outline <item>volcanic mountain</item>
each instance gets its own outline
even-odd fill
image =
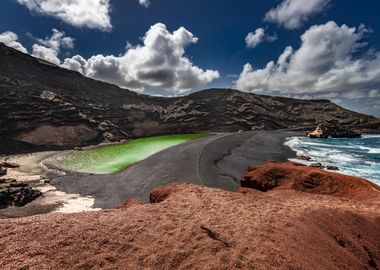
[[[222,132],[235,132],[241,130],[298,128],[304,129],[324,120],[336,120],[342,125],[351,126],[361,129],[380,128],[376,118],[347,110],[327,100],[303,100],[250,94],[230,89],[210,89],[194,93],[187,96],[170,98],[142,95],[114,85],[84,77],[80,73],[67,70],[45,61],[20,52],[0,43],[0,136],[8,139],[15,139],[36,145],[63,146],[71,146],[95,143],[107,140],[111,141],[152,135],[209,131]]]

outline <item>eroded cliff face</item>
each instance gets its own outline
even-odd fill
[[[70,71],[22,53],[0,43],[0,136],[19,139],[35,144],[43,145],[73,146],[100,142],[106,140],[112,141],[138,137],[174,133],[187,133],[207,131],[235,132],[241,130],[292,128],[305,128],[325,120],[335,120],[344,125],[352,125],[356,127],[365,127],[370,131],[380,126],[372,123],[377,120],[373,117],[353,112],[340,107],[327,100],[312,101],[255,95],[228,89],[211,89],[195,93],[185,97],[167,98],[142,95],[110,84],[89,79],[76,72]],[[42,136],[40,130],[46,132]]]

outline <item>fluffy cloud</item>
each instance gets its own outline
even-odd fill
[[[38,43],[46,47],[52,48],[54,50],[59,52],[60,48],[62,47],[68,49],[72,49],[74,46],[74,39],[71,37],[67,37],[64,32],[60,31],[56,29],[52,29],[52,33],[53,32],[51,37],[46,37],[43,39],[37,39]]]
[[[177,94],[184,93],[198,86],[208,84],[219,77],[219,72],[212,70],[204,70],[194,65],[185,55],[185,48],[189,45],[197,42],[199,40],[190,32],[182,27],[172,33],[168,31],[164,24],[159,23],[152,26],[143,38],[143,44],[135,46],[128,45],[125,52],[121,56],[107,55],[109,56],[99,55],[93,56],[87,60],[78,55],[64,60],[63,66],[70,69],[80,72],[87,76],[104,81],[117,84],[120,86],[142,92],[145,87],[160,88],[167,90],[172,93]]]
[[[47,48],[47,47],[36,44],[34,44],[32,48],[33,48],[32,56],[48,61],[57,65],[61,64],[60,63],[60,58],[59,60],[58,55],[57,51],[56,51],[51,48]]]
[[[308,95],[314,97],[324,95],[333,95],[348,99],[359,98],[369,98],[378,95],[378,90],[380,86],[380,52],[372,50],[365,50],[366,43],[362,40],[369,31],[362,25],[357,28],[344,25],[338,26],[335,22],[331,21],[325,24],[313,26],[301,36],[302,43],[298,51],[288,46],[278,58],[277,62],[271,61],[262,69],[254,70],[251,64],[246,64],[239,78],[235,83],[237,88],[245,91],[272,94],[293,95]]]
[[[272,42],[278,39],[276,34],[272,35],[269,35],[265,33],[265,29],[261,28],[258,28],[253,32],[248,33],[248,34],[245,39],[246,43],[246,46],[250,48],[254,48],[260,44],[261,43],[266,41],[271,42]]]
[[[150,4],[150,0],[139,0],[139,4],[147,8],[149,7],[151,3]]]
[[[74,39],[66,36],[64,32],[59,31],[56,29],[52,29],[52,37],[46,37],[43,39],[36,39],[39,44],[34,44],[32,48],[33,48],[32,55],[33,56],[37,57],[58,65],[62,62],[60,60],[58,57],[61,47],[67,49],[72,49],[74,46]]]
[[[329,4],[330,0],[283,0],[279,5],[272,9],[267,13],[265,17],[265,21],[275,23],[289,29],[295,29],[301,27],[311,16],[324,10]]]
[[[110,0],[17,0],[17,2],[27,7],[31,11],[41,14],[56,17],[65,22],[76,27],[86,27],[94,29],[109,30],[112,28],[110,16],[111,7],[110,4]]]
[[[15,33],[8,31],[5,32],[0,34],[0,42],[1,42],[8,46],[18,50],[24,53],[27,53],[27,49],[20,43],[17,41],[18,39],[17,33],[16,35]]]

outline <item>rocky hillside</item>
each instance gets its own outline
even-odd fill
[[[167,98],[143,95],[106,83],[87,78],[76,72],[66,70],[47,62],[19,52],[0,43],[0,136],[40,145],[48,145],[69,146],[87,144],[108,140],[117,140],[145,136],[173,133],[186,133],[204,131],[232,131],[259,129],[300,128],[314,126],[318,121],[335,119],[342,124],[371,129],[380,126],[372,123],[377,120],[373,117],[353,112],[340,107],[327,100],[317,100],[311,101],[249,94],[229,89],[211,89],[195,93],[185,97]]]

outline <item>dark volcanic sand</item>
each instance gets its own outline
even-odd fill
[[[126,203],[126,209],[72,214],[50,214],[17,219],[0,220],[0,264],[3,269],[317,269],[380,269],[380,188],[359,178],[338,178],[336,174],[322,172],[330,178],[330,183],[339,185],[345,192],[339,195],[324,185],[317,185],[314,194],[293,189],[292,183],[308,183],[308,175],[319,172],[306,166],[298,167],[295,174],[290,173],[294,168],[292,164],[272,168],[266,164],[257,175],[272,175],[274,180],[277,172],[288,170],[285,175],[302,176],[296,181],[280,181],[278,187],[268,192],[261,192],[243,187],[238,193],[188,184],[171,184],[155,190],[151,195],[152,204],[142,205],[137,201]]]
[[[115,208],[128,198],[136,198],[148,202],[150,190],[171,182],[186,182],[234,191],[240,186],[239,181],[249,165],[256,165],[269,160],[286,161],[290,158],[295,157],[295,153],[288,147],[283,145],[286,137],[295,136],[294,132],[280,131],[260,131],[258,132],[247,132],[231,134],[222,134],[182,144],[160,152],[120,173],[107,175],[72,174],[54,179],[51,183],[64,192],[91,196],[95,198],[94,208]]]

